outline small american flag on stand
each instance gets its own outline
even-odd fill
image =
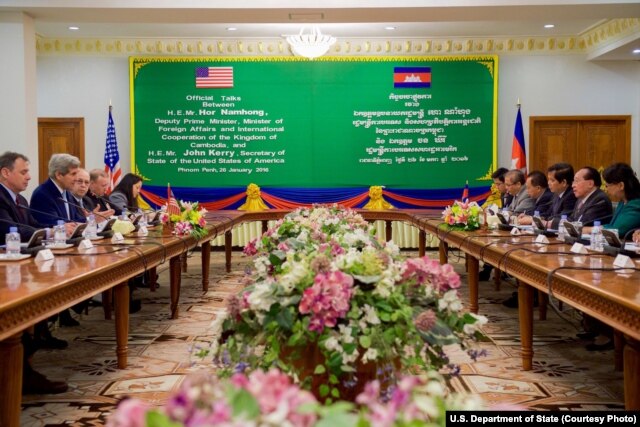
[[[172,215],[180,215],[180,207],[171,189],[170,184],[168,184],[167,207],[167,214]]]
[[[107,190],[108,195],[119,182],[122,175],[122,171],[120,165],[118,148],[114,123],[112,116],[112,107],[110,104],[109,108],[106,144],[104,157],[105,171],[108,175],[109,183]]]
[[[197,67],[195,71],[195,84],[196,88],[233,88],[234,84],[233,67]]]

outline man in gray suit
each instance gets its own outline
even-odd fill
[[[512,215],[517,215],[531,211],[533,211],[535,207],[535,200],[530,197],[526,190],[525,184],[526,180],[523,172],[517,169],[512,169],[505,176],[505,185],[508,191],[513,197],[511,204],[507,208],[511,216]]]

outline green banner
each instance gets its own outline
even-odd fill
[[[486,179],[495,161],[498,57],[494,56],[470,57],[443,57],[381,58],[324,58],[312,61],[295,58],[130,58],[132,129],[132,163],[149,184],[191,187],[218,187],[245,186],[251,182],[270,187],[358,187],[376,185],[408,189],[462,187],[466,180]]]

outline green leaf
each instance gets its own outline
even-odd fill
[[[325,365],[319,364],[315,367],[314,374],[318,375],[320,374],[324,374],[326,371]]]
[[[366,349],[370,348],[371,344],[371,338],[368,336],[364,335],[359,337],[359,342],[362,347]]]
[[[276,321],[279,326],[286,330],[291,330],[291,329],[293,325],[293,318],[291,312],[287,309],[285,308],[280,311],[276,316]]]
[[[175,422],[171,421],[168,416],[155,410],[146,413],[146,427],[178,427],[182,424]]]
[[[247,390],[241,389],[234,393],[230,401],[232,409],[232,413],[234,417],[241,416],[239,415],[244,414],[246,418],[253,419],[257,417],[260,413],[260,408],[256,399]]]
[[[322,397],[326,397],[329,393],[330,389],[328,385],[326,384],[322,384],[319,388],[320,396]]]
[[[331,391],[331,396],[337,398],[337,399],[340,398],[340,393],[338,389],[336,388],[332,388]]]
[[[334,413],[330,413],[326,415],[320,420],[315,424],[315,427],[352,427],[356,425],[359,417],[355,414],[347,412],[336,412]]]

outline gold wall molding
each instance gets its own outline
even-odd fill
[[[353,38],[341,39],[330,49],[328,56],[359,56],[437,55],[484,54],[517,55],[548,55],[587,54],[636,33],[640,33],[640,17],[607,21],[579,35],[573,36],[533,37],[494,37],[410,38]],[[119,56],[141,55],[200,56],[293,56],[285,40],[281,38],[245,39],[221,38],[217,39],[171,38],[146,38],[142,39],[120,38],[52,38],[38,37],[36,41],[37,55],[60,55]]]

